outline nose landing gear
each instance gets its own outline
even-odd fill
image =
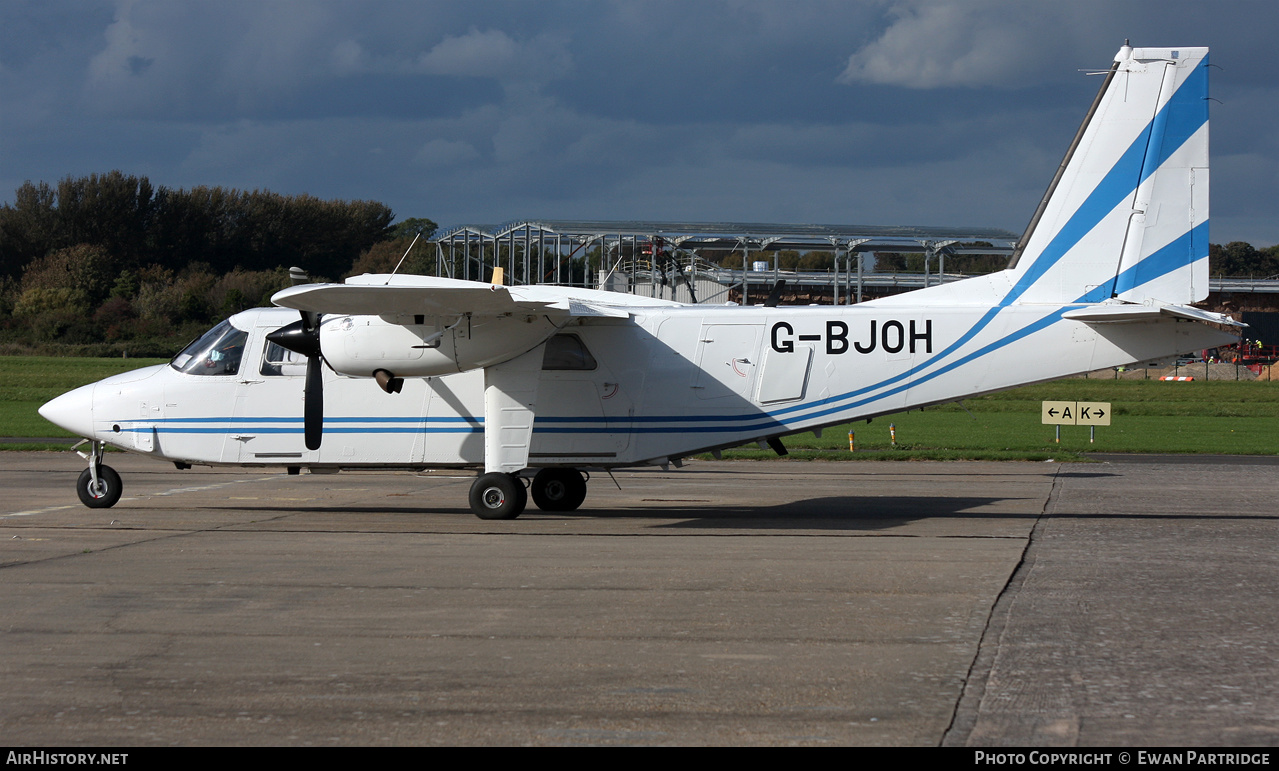
[[[77,491],[80,501],[86,506],[92,508],[110,508],[118,502],[122,494],[122,481],[118,473],[109,466],[99,465],[84,470],[79,477],[77,484]]]
[[[88,455],[77,450],[77,454],[89,461],[89,467],[82,472],[77,481],[77,493],[81,503],[90,508],[110,508],[118,502],[122,494],[122,481],[120,475],[112,468],[101,462],[105,444],[90,440],[84,440],[90,442],[90,451]],[[82,442],[74,446],[78,448]]]

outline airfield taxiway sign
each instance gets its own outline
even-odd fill
[[[1111,422],[1111,404],[1098,402],[1044,401],[1041,406],[1041,423],[1046,424],[1069,425],[1098,425],[1109,426]]]

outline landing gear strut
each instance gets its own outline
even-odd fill
[[[115,470],[101,462],[104,448],[104,444],[90,440],[90,453],[86,455],[76,450],[79,455],[89,461],[89,467],[80,474],[77,483],[77,495],[84,505],[91,508],[110,508],[118,502],[122,494],[122,480]]]

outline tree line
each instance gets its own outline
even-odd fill
[[[1210,272],[1212,276],[1265,278],[1279,279],[1279,244],[1263,249],[1257,249],[1247,242],[1235,241],[1225,245],[1211,244],[1209,251]]]
[[[154,186],[146,177],[114,172],[66,178],[55,184],[26,182],[18,188],[11,203],[0,207],[0,352],[85,353],[99,355],[166,355],[212,322],[242,309],[268,304],[270,295],[288,285],[287,267],[301,265],[317,280],[338,279],[354,272],[364,257],[405,248],[417,230],[434,231],[435,223],[421,218],[393,224],[394,212],[381,202],[324,200],[310,196],[209,187],[178,189]]]
[[[197,261],[220,273],[239,268],[246,270],[269,270],[279,265],[304,264],[319,275],[335,276],[346,270],[360,253],[388,236],[394,215],[390,208],[376,201],[331,201],[306,195],[288,196],[261,190],[245,191],[215,187],[197,187],[190,190],[153,187],[149,180],[115,171],[106,174],[64,179],[56,185],[26,182],[16,190],[13,203],[0,208],[0,273],[15,278],[34,261],[58,250],[85,244],[100,247],[120,270],[155,264],[177,267]]]

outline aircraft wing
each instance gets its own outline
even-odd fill
[[[418,276],[364,275],[348,279],[344,284],[310,284],[291,287],[275,294],[271,300],[277,305],[316,313],[362,315],[397,315],[401,314],[446,315],[496,315],[533,312],[556,315],[627,318],[634,307],[677,306],[681,303],[612,292],[541,285],[512,287],[453,279]]]

